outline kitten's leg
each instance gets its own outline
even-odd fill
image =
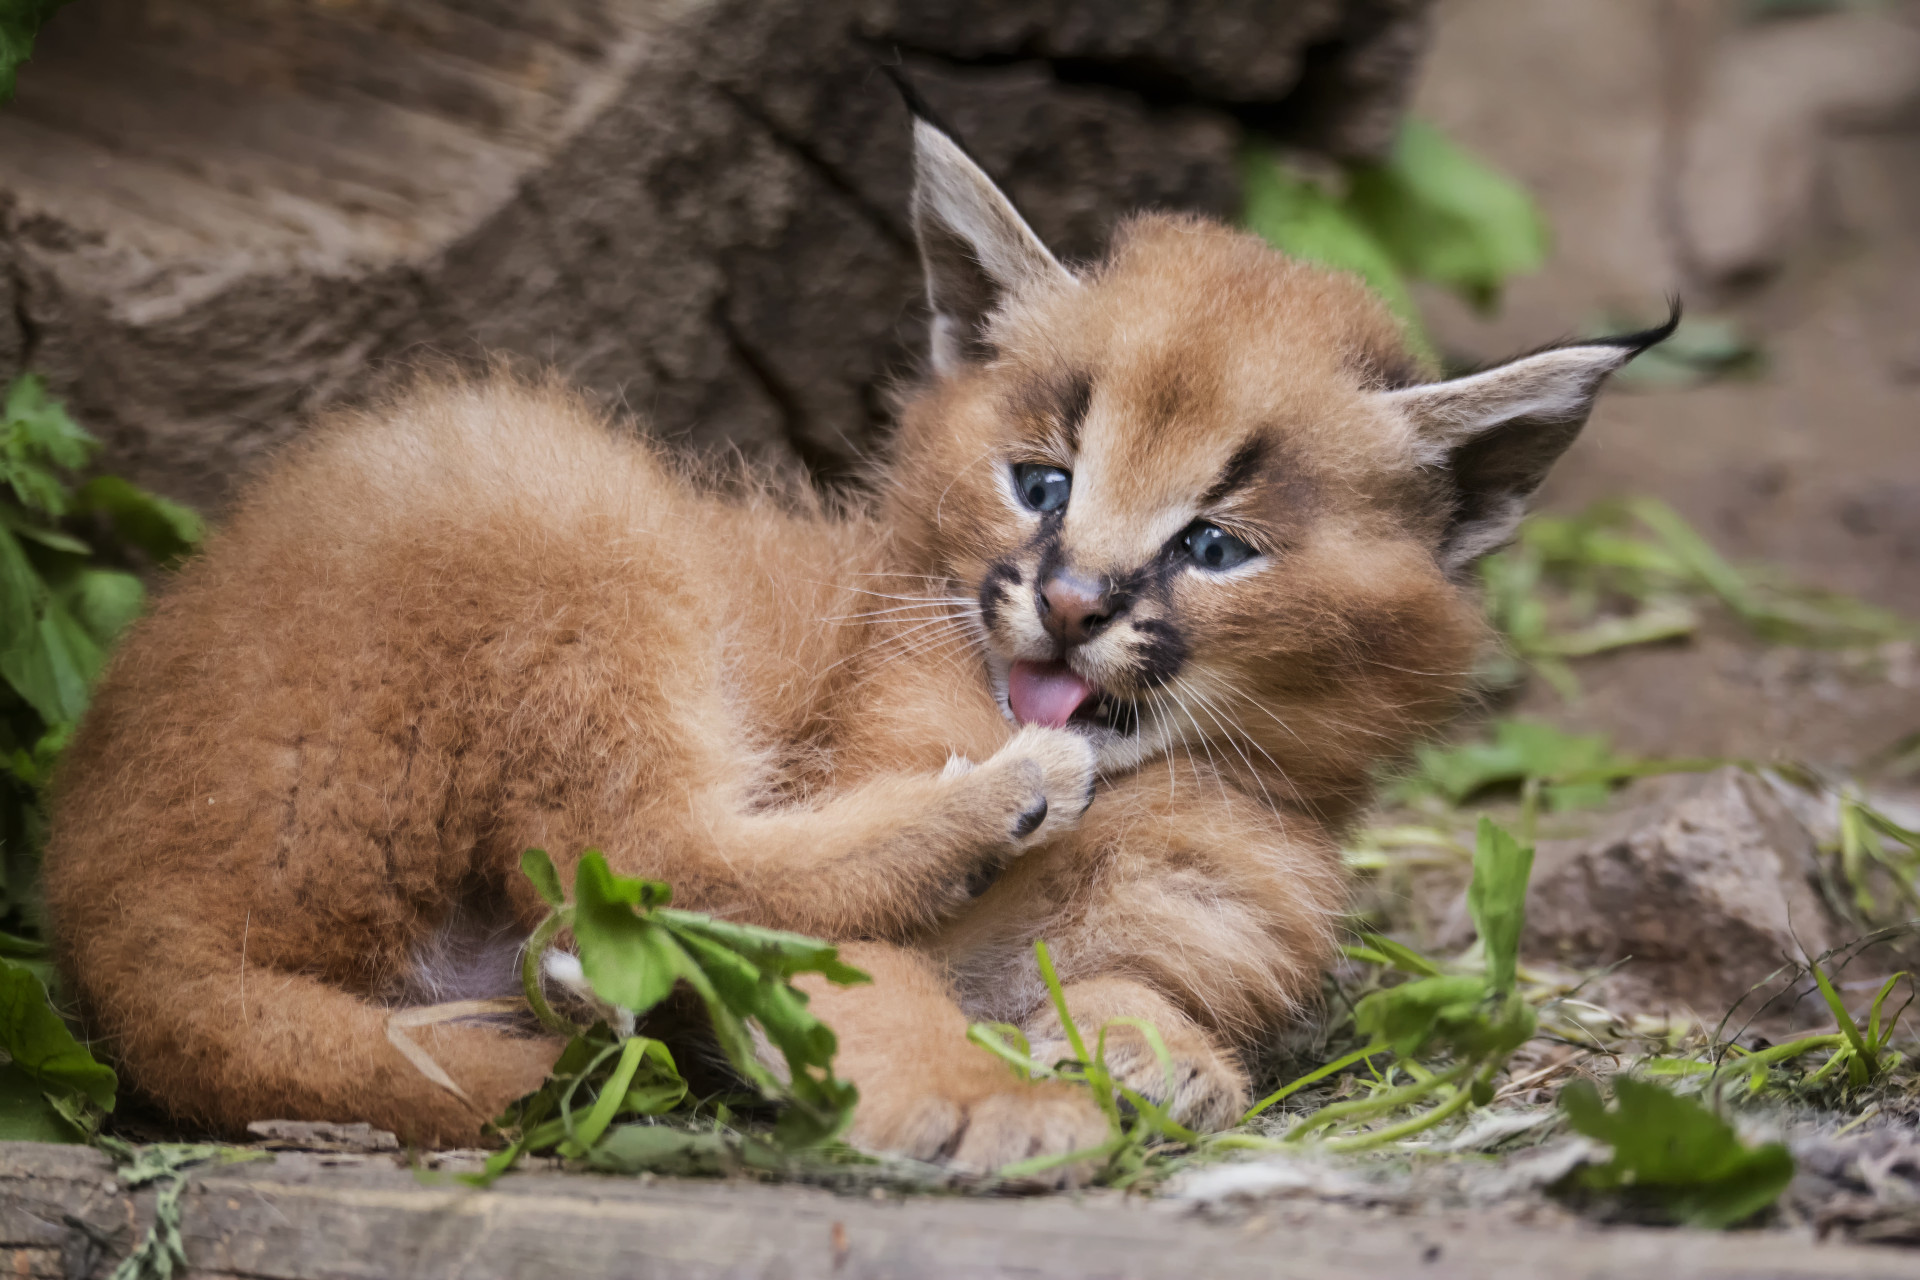
[[[973,1017],[1018,1022],[1051,1053],[1068,1053],[1033,957],[1032,939],[1045,938],[1090,1052],[1100,1022],[1120,1015],[1155,1024],[1175,1060],[1174,1118],[1196,1128],[1222,1123],[1245,1105],[1247,1082],[1240,1058],[1270,1042],[1272,1032],[1311,998],[1333,946],[1332,926],[1345,894],[1335,843],[1322,827],[1226,788],[1183,784],[1152,766],[1103,790],[1076,832],[1014,865],[994,889],[943,928],[933,947],[954,973],[962,1004]],[[1109,1034],[1108,1058],[1145,1097],[1166,1097],[1165,1074],[1140,1033],[1117,1029]]]
[[[450,1024],[408,1029],[404,1034],[460,1087],[464,1099],[432,1080],[387,1037],[389,1010],[312,976],[257,966],[236,983],[238,958],[207,954],[201,964],[148,956],[148,963],[180,974],[161,987],[133,980],[96,993],[91,1003],[100,1022],[116,1030],[113,1055],[144,1092],[163,1100],[173,1114],[238,1138],[252,1120],[365,1121],[421,1146],[472,1145],[480,1139],[482,1126],[515,1098],[537,1087],[562,1046],[556,1038],[518,1036],[488,1025]],[[135,1017],[113,1006],[129,1000],[147,1006]]]
[[[1025,850],[1071,831],[1090,801],[1095,775],[1094,753],[1081,736],[1057,729],[1027,728],[979,765],[957,760],[943,771],[885,777],[848,787],[809,807],[744,813],[728,808],[696,814],[692,826],[664,840],[654,811],[643,817],[630,837],[599,835],[549,844],[561,849],[603,841],[615,870],[668,880],[678,904],[829,938],[885,937],[899,939],[926,928],[982,892],[1006,865]]]
[[[850,1139],[858,1145],[927,1160],[943,1159],[971,1171],[990,1172],[1017,1161],[1087,1149],[1107,1139],[1107,1121],[1084,1089],[1059,1082],[1022,1082],[1004,1062],[965,1040],[968,1023],[931,961],[920,953],[882,943],[853,943],[842,947],[842,958],[873,976],[872,985],[839,988],[808,976],[799,981],[811,993],[813,1010],[835,1031],[839,1044],[835,1072],[857,1084],[861,1095]],[[1090,1170],[1078,1164],[1042,1176],[1064,1186],[1082,1180]]]

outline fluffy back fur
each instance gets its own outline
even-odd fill
[[[1082,1021],[1141,1016],[1157,1024],[1181,1066],[1169,1103],[1190,1124],[1220,1123],[1246,1098],[1240,1054],[1258,1046],[1316,983],[1341,897],[1334,832],[1364,798],[1367,772],[1447,712],[1482,632],[1458,571],[1501,537],[1630,344],[1567,348],[1454,383],[1423,382],[1391,319],[1355,280],[1285,259],[1248,236],[1195,219],[1146,215],[1124,226],[1107,261],[1079,274],[1060,265],[961,150],[922,121],[915,209],[934,304],[933,378],[910,401],[870,500],[839,510],[735,476],[696,476],[557,386],[505,378],[427,382],[396,401],[327,422],[257,483],[113,660],[57,780],[45,885],[60,962],[95,1034],[136,1086],[182,1117],[228,1130],[268,1116],[371,1121],[425,1142],[471,1140],[483,1119],[536,1082],[558,1046],[491,1025],[445,1025],[422,1036],[460,1091],[432,1084],[386,1038],[392,1005],[487,989],[544,909],[516,871],[522,849],[604,847],[618,871],[670,881],[680,905],[840,939],[876,985],[815,993],[862,1095],[856,1139],[977,1167],[1092,1144],[1104,1122],[1081,1093],[1020,1082],[963,1040],[968,1017],[1014,1020],[1042,1047],[1059,1033],[1030,962],[1031,938],[1050,939]],[[1115,1070],[1144,1093],[1168,1096],[1150,1046],[1121,1027],[1112,1037]]]

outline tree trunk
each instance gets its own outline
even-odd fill
[[[1231,216],[1239,202],[1235,152],[1253,129],[1338,158],[1375,154],[1387,144],[1420,49],[1428,0],[541,0],[77,0],[52,21],[0,122],[0,377],[35,368],[109,446],[108,464],[175,496],[218,507],[235,479],[318,408],[362,398],[428,358],[472,361],[487,353],[552,366],[671,437],[803,464],[823,478],[844,472],[886,418],[886,387],[918,358],[918,279],[904,212],[908,170],[905,116],[877,63],[899,61],[1063,255],[1094,255],[1117,215],[1147,204]]]

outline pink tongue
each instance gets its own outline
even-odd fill
[[[1021,660],[1013,663],[1009,672],[1008,695],[1009,705],[1016,719],[1023,723],[1063,728],[1078,708],[1097,693],[1094,687],[1062,663],[1039,663]]]

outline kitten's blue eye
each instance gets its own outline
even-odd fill
[[[1049,464],[1017,464],[1013,469],[1016,487],[1026,505],[1036,512],[1046,513],[1059,510],[1066,505],[1071,490],[1071,478],[1068,472]]]
[[[1201,568],[1213,571],[1223,571],[1238,566],[1256,554],[1251,546],[1213,524],[1197,523],[1187,530],[1183,537],[1183,544],[1192,561]]]

